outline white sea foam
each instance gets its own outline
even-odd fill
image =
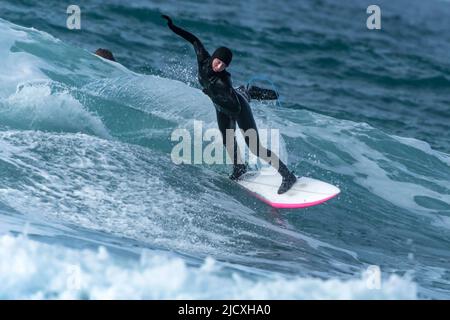
[[[224,272],[220,264],[208,257],[200,268],[188,266],[183,259],[147,250],[142,253],[139,261],[128,258],[119,257],[110,253],[103,247],[99,247],[97,251],[68,249],[62,246],[45,244],[25,238],[2,235],[0,239],[0,299],[36,299],[416,299],[416,285],[411,281],[394,275],[382,281],[379,289],[371,286],[368,278],[364,276],[346,281],[335,279],[325,280],[310,278],[273,276],[259,279],[250,278],[238,272]]]
[[[86,110],[81,103],[72,97],[69,92],[62,92],[52,93],[49,82],[21,85],[17,92],[6,98],[0,106],[0,112],[1,122],[21,128],[26,129],[38,129],[48,131],[82,132],[91,133],[104,138],[110,138],[110,134],[98,116]]]

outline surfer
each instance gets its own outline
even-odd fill
[[[247,171],[247,166],[241,162],[234,133],[232,149],[226,142],[226,130],[229,129],[235,133],[237,123],[240,129],[245,132],[252,129],[256,132],[256,144],[249,143],[249,139],[246,135],[245,140],[251,152],[272,165],[279,172],[282,177],[282,182],[278,190],[278,194],[283,194],[293,186],[297,179],[296,177],[276,155],[261,145],[256,125],[248,100],[242,95],[243,91],[250,97],[251,90],[237,90],[233,88],[231,81],[231,75],[225,70],[230,64],[232,60],[232,51],[226,47],[218,47],[211,56],[197,37],[189,32],[174,25],[171,18],[165,14],[161,16],[167,20],[168,26],[172,31],[192,44],[196,53],[198,65],[198,79],[203,89],[203,92],[210,97],[216,109],[218,125],[222,135],[224,145],[228,153],[233,160],[233,171],[230,178],[236,180]],[[254,90],[256,97],[261,95],[259,90]]]

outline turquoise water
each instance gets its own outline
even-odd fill
[[[450,72],[449,27],[450,3],[442,1],[423,2],[382,2],[382,31],[368,31],[365,25],[367,1],[351,1],[341,4],[325,1],[286,2],[252,1],[243,4],[223,2],[110,2],[106,4],[94,1],[82,3],[82,30],[73,31],[66,29],[66,6],[57,2],[1,1],[0,40],[0,243],[0,298],[318,298],[449,298],[450,190],[449,98]],[[209,50],[224,44],[234,49],[235,57],[230,70],[236,85],[255,80],[277,88],[282,96],[280,103],[256,103],[252,105],[259,128],[279,128],[281,135],[281,155],[298,174],[310,176],[339,186],[343,193],[325,204],[307,209],[275,211],[239,189],[227,179],[227,166],[178,165],[172,164],[170,135],[177,127],[192,130],[193,120],[203,120],[207,129],[216,127],[213,105],[197,86],[192,48],[168,31],[159,15],[168,12],[176,22],[199,35]],[[367,267],[379,266],[382,278],[380,290],[367,285]],[[102,60],[90,53],[100,46],[111,49],[120,64]]]

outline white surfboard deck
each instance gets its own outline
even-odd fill
[[[270,167],[268,168],[263,168],[259,171],[250,171],[241,176],[237,183],[252,193],[258,198],[264,202],[275,208],[303,208],[318,205],[334,197],[340,193],[340,189],[335,186],[325,182],[311,178],[305,177],[298,177],[297,181],[290,190],[281,195],[277,194],[278,189],[282,181],[282,176]]]

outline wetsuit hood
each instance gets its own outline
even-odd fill
[[[225,47],[218,47],[214,52],[212,56],[212,59],[217,58],[224,62],[227,66],[229,66],[232,60],[233,55],[231,50],[229,48]]]

